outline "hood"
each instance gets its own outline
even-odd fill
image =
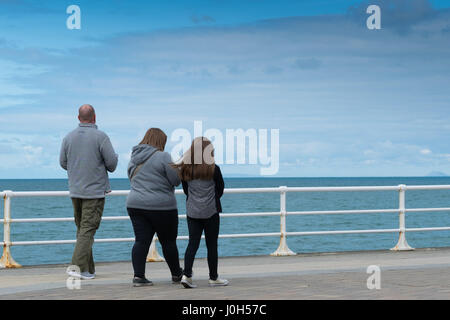
[[[139,165],[146,161],[147,159],[156,149],[155,147],[146,144],[142,144],[134,147],[133,147],[130,161],[136,164],[137,165]]]
[[[130,161],[128,167],[127,173],[130,178],[136,168],[138,166],[142,164],[157,150],[155,147],[146,144],[142,144],[134,147],[133,147]]]

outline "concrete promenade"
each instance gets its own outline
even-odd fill
[[[155,283],[152,287],[133,288],[131,284],[132,269],[131,262],[97,263],[97,279],[81,281],[81,290],[69,290],[66,286],[67,276],[65,272],[67,265],[26,267],[19,269],[0,269],[0,299],[89,299],[149,299],[170,300],[174,299],[201,300],[265,300],[340,299],[450,299],[450,247],[440,249],[421,249],[405,252],[377,251],[311,254],[300,254],[295,256],[283,257],[260,256],[219,258],[219,272],[221,277],[228,279],[231,284],[227,287],[208,287],[208,271],[206,259],[196,259],[194,267],[194,279],[199,287],[195,289],[185,289],[180,285],[172,284],[166,262],[147,263],[147,277]],[[381,270],[381,289],[368,290],[366,281],[371,275],[366,272],[369,265],[378,265]]]

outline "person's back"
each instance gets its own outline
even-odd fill
[[[97,125],[90,123],[80,123],[78,128],[71,132],[64,138],[61,155],[61,166],[68,171],[69,187],[71,197],[92,199],[104,197],[106,193],[110,191],[108,172],[113,172],[116,168],[118,161],[117,155],[115,154],[108,136],[103,132],[97,129]]]
[[[129,179],[135,171],[137,167],[142,166],[138,169],[139,173],[132,178],[130,184],[131,188],[130,193],[127,199],[127,207],[131,208],[149,210],[172,210],[177,209],[176,199],[174,193],[174,187],[181,183],[176,171],[171,166],[172,159],[169,153],[159,150],[153,146],[146,144],[139,144],[133,148],[128,170]]]
[[[107,171],[113,172],[117,168],[118,158],[107,135],[97,129],[95,111],[91,105],[82,105],[79,110],[79,127],[68,134],[63,141],[60,154],[60,166],[68,172],[69,188],[73,206],[75,222],[77,229],[77,239],[71,263],[79,268],[79,272],[69,272],[70,275],[92,280],[95,276],[95,266],[92,251],[94,236],[100,224],[105,202],[105,195],[110,189]]]
[[[220,199],[224,191],[224,181],[219,167],[214,163],[214,150],[210,141],[202,136],[194,139],[189,150],[183,156],[180,163],[174,166],[179,170],[179,174],[182,181],[183,190],[187,197],[186,202],[186,207],[187,221],[189,233],[189,242],[185,254],[183,275],[181,283],[185,288],[194,288],[197,286],[192,282],[193,267],[195,256],[199,247],[202,234],[204,231],[207,250],[207,256],[209,271],[209,284],[212,286],[224,286],[228,285],[228,280],[218,278],[218,252],[217,248],[220,224],[220,216],[219,214],[222,210]],[[196,159],[201,161],[196,162]]]
[[[177,204],[174,192],[175,187],[181,183],[178,173],[172,166],[172,160],[170,154],[164,151],[167,139],[167,135],[160,128],[150,128],[140,143],[132,149],[132,153],[127,172],[130,180],[131,189],[127,199],[127,209],[135,235],[135,243],[132,250],[132,260],[134,275],[132,282],[134,286],[143,286],[152,285],[151,281],[145,277],[146,259],[154,234],[156,233],[163,249],[163,254],[172,275],[172,282],[181,282],[182,271],[180,267],[178,249],[176,243],[178,232],[178,215]]]
[[[217,201],[220,197],[216,197],[216,183],[214,179],[209,180],[195,179],[183,183],[187,192],[186,211],[188,216],[192,218],[203,219],[209,218],[213,215],[219,211],[217,207]],[[215,169],[216,172],[220,170],[217,165]]]

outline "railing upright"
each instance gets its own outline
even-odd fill
[[[287,212],[286,207],[286,193],[287,187],[285,186],[281,186],[280,189],[280,243],[278,249],[274,252],[270,254],[273,256],[285,256],[295,255],[297,254],[292,251],[291,251],[287,245],[286,238],[286,216]]]
[[[395,247],[394,247],[390,250],[397,251],[407,251],[414,250],[414,248],[410,247],[406,239],[406,225],[405,221],[406,203],[405,198],[406,200],[405,192],[406,194],[406,185],[402,184],[403,185],[399,185],[399,238],[398,242]]]
[[[16,262],[12,257],[10,248],[11,246],[11,227],[10,229],[11,221],[11,199],[12,191],[4,191],[4,222],[4,232],[3,249],[3,253],[0,259],[0,268],[19,268],[22,266]]]

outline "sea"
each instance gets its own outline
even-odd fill
[[[244,217],[226,217],[226,213],[267,212],[276,212],[280,210],[280,194],[265,194],[225,194],[222,199],[223,210],[220,228],[220,234],[267,233],[280,231],[280,216]],[[397,209],[399,204],[398,191],[376,191],[374,192],[333,192],[287,193],[287,211],[383,209]],[[450,177],[354,177],[350,178],[225,178],[226,188],[249,188],[286,186],[297,187],[341,186],[393,186],[401,184],[412,185],[450,185]],[[366,234],[315,235],[305,236],[287,236],[288,248],[297,253],[330,252],[370,250],[388,250],[396,245],[399,233],[371,233]],[[342,230],[395,229],[399,227],[398,213],[377,213],[375,214],[323,215],[287,215],[287,232]],[[38,198],[12,198],[11,211],[12,218],[36,218],[73,217],[71,199],[63,197],[42,197]],[[11,240],[18,241],[71,240],[76,238],[76,229],[73,222],[41,222],[11,224]],[[12,257],[22,265],[63,264],[70,263],[74,246],[73,244],[55,245],[11,246]],[[269,237],[219,238],[219,257],[268,255],[276,250],[279,244],[279,236]],[[35,179],[33,180],[0,180],[0,190],[25,191],[68,191],[67,179]],[[406,191],[406,208],[433,208],[450,207],[450,190]],[[94,258],[96,262],[119,261],[130,261],[133,242],[94,243]],[[406,214],[406,228],[439,227],[450,227],[450,211],[439,211],[437,212],[415,212]],[[430,232],[410,232],[405,235],[410,246],[416,248],[450,247],[450,231],[432,231]],[[129,219],[120,221],[103,221],[96,235],[96,239],[107,238],[131,238],[135,236]],[[103,216],[127,216],[125,196],[107,197]],[[111,179],[112,190],[129,190],[128,179]],[[188,236],[186,219],[179,219],[179,236]],[[179,214],[185,214],[185,195],[177,195]],[[188,240],[178,240],[179,255],[182,260]],[[206,247],[203,240],[196,257],[206,257]],[[3,228],[0,228],[0,239],[3,239]],[[3,204],[0,215],[3,219]],[[162,256],[162,252],[158,243],[158,249]]]

